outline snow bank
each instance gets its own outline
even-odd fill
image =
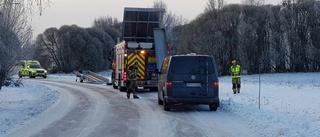
[[[0,92],[0,135],[4,133],[15,125],[21,125],[26,121],[36,117],[50,106],[56,102],[59,96],[59,92],[50,89],[40,84],[28,82],[29,83],[24,83],[24,87],[4,87]]]

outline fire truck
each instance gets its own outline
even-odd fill
[[[123,40],[114,46],[113,50],[112,77],[113,88],[122,91],[126,91],[126,85],[128,78],[128,68],[138,61],[138,75],[141,77],[137,79],[137,86],[142,87],[151,91],[156,91],[158,82],[157,76],[163,60],[168,54],[167,47],[164,29],[161,29],[161,24],[163,15],[165,12],[165,10],[160,8],[132,8],[126,7],[124,10],[124,14],[122,36]]]

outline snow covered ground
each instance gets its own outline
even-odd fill
[[[259,75],[243,75],[241,93],[237,94],[232,94],[231,76],[219,77],[220,89],[220,98],[221,104],[217,111],[227,112],[236,115],[245,120],[252,129],[259,132],[259,136],[264,137],[314,137],[320,135],[320,98],[320,73],[293,73],[289,74],[261,74],[259,83]],[[9,130],[15,126],[23,125],[27,121],[31,120],[39,115],[58,100],[59,92],[53,90],[37,83],[23,81],[24,87],[3,87],[0,91],[0,136],[4,135]],[[47,79],[58,79],[56,78],[75,80],[76,78],[74,74],[57,74],[53,75],[49,75]],[[100,74],[110,78],[110,72],[104,72]],[[260,90],[260,100],[259,97],[259,88]]]

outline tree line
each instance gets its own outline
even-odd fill
[[[83,28],[76,25],[65,25],[59,28],[60,29],[54,27],[46,29],[43,33],[38,35],[36,41],[36,49],[33,58],[40,61],[43,67],[49,69],[51,73],[60,72],[71,72],[75,70],[90,70],[95,72],[104,70],[111,69],[112,57],[112,49],[118,41],[122,40],[122,34],[121,36],[122,26],[122,22],[119,22],[118,19],[107,16],[108,17],[101,16],[93,21],[92,27],[88,28]],[[164,17],[163,25],[167,32],[168,37],[170,40],[170,35],[173,27],[188,22],[180,16],[178,16],[172,12],[169,11]],[[164,2],[160,0],[155,0],[153,8],[163,8],[167,10],[167,6]]]
[[[283,72],[316,72],[320,70],[320,2],[315,0],[299,0],[295,2],[288,1],[284,1],[282,5],[263,5],[259,6],[253,5],[241,5],[237,4],[227,5],[220,9],[212,8],[199,15],[196,19],[185,25],[175,27],[171,35],[175,38],[170,41],[172,48],[171,54],[183,54],[192,52],[200,54],[207,54],[215,57],[219,66],[219,72],[223,75],[228,75],[232,60],[236,59],[237,61],[248,74]]]
[[[248,74],[282,72],[315,72],[320,70],[320,43],[319,39],[320,27],[320,3],[316,0],[284,0],[282,5],[264,5],[258,0],[247,0],[249,4],[240,4],[224,5],[224,0],[208,0],[209,2],[205,10],[195,19],[190,22],[170,11],[165,15],[163,26],[166,30],[168,40],[171,46],[170,54],[184,54],[192,52],[203,54],[211,55],[216,58],[219,69],[220,75],[228,75],[231,60],[236,59]],[[14,69],[20,59],[35,59],[40,61],[44,68],[48,68],[53,72],[72,72],[73,70],[86,69],[94,71],[98,71],[109,69],[111,65],[110,55],[112,49],[121,36],[122,23],[115,18],[109,17],[101,17],[93,21],[92,27],[88,28],[83,28],[76,25],[65,25],[58,28],[48,28],[43,33],[38,35],[35,42],[31,41],[32,34],[31,27],[28,23],[26,6],[21,4],[15,4],[13,0],[6,0],[0,7],[0,90],[2,86],[4,79],[14,74]],[[165,4],[162,0],[154,1],[154,7],[167,9]],[[37,2],[44,3],[49,0],[41,0],[33,3],[39,5]],[[40,15],[42,5],[40,4]],[[253,5],[249,3],[257,3]]]
[[[57,72],[71,72],[75,70],[82,70],[101,71],[110,68],[111,64],[110,56],[112,48],[116,44],[117,38],[120,38],[121,36],[119,24],[117,20],[110,17],[100,17],[93,22],[93,27],[87,28],[83,28],[76,25],[66,25],[62,26],[58,29],[54,27],[46,29],[43,33],[38,35],[36,41],[37,46],[36,51],[34,58],[40,61],[45,68],[49,68],[52,73]]]

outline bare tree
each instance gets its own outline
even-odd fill
[[[0,50],[1,48],[0,57],[1,55],[0,62],[0,90],[6,78],[10,77],[15,71],[15,65],[17,64],[18,60],[22,59],[21,53],[21,49],[25,46],[29,44],[32,36],[32,30],[29,24],[28,15],[27,13],[33,13],[33,7],[39,7],[39,12],[42,13],[42,9],[44,8],[45,2],[49,2],[49,0],[38,0],[30,1],[24,0],[20,1],[14,0],[0,0],[0,33],[1,31],[0,40]]]
[[[17,56],[19,55],[17,49],[19,49],[20,44],[18,39],[16,35],[13,32],[6,28],[2,27],[0,27],[0,69],[0,90],[3,85],[6,78],[8,78],[13,71],[14,71],[14,67],[16,63],[16,59],[20,57]]]
[[[217,0],[217,5],[218,3],[217,8],[218,9],[222,9],[225,4],[226,4],[225,0]]]
[[[61,50],[61,46],[57,44],[58,36],[57,38],[58,29],[53,27],[54,28],[49,28],[44,31],[43,34],[38,35],[38,36],[36,40],[37,49],[36,52],[41,52],[37,54],[35,54],[35,58],[39,60],[42,60],[41,64],[49,64],[46,66],[54,66],[57,68],[61,68],[61,63],[59,59],[60,58],[58,58],[62,51]],[[51,64],[49,63],[50,61],[51,63]],[[46,58],[43,58],[44,57]]]
[[[260,6],[265,4],[265,0],[242,0],[242,3],[248,5],[253,5]]]
[[[155,1],[154,2],[154,8],[162,8],[166,10],[166,13],[163,18],[163,25],[162,25],[165,30],[166,30],[167,42],[172,43],[173,39],[172,35],[172,31],[174,27],[179,26],[185,24],[187,24],[188,21],[186,19],[181,16],[179,16],[172,12],[167,10],[167,6],[165,2],[162,0],[157,0]],[[173,49],[175,45],[171,44],[170,45],[171,47],[169,48]]]
[[[205,8],[205,12],[209,12],[212,11],[216,9],[216,0],[208,0],[207,4]]]
[[[156,8],[165,8],[163,9],[167,10],[167,4],[162,0],[155,0],[153,3],[153,7]]]
[[[205,8],[205,12],[209,12],[217,9],[219,10],[222,9],[225,4],[225,0],[208,0],[207,4]]]
[[[121,32],[122,28],[121,23],[117,20],[119,19],[108,16],[106,17],[103,16],[99,17],[100,18],[94,20],[92,27],[95,28],[99,28],[103,30],[110,35],[113,39],[116,44],[117,42],[119,37],[120,39],[121,35]]]
[[[1,31],[0,40],[1,44],[0,45],[1,54],[0,63],[0,88],[1,88],[5,80],[5,79],[9,77],[12,72],[13,74],[15,64],[18,59],[20,58],[19,56],[21,51],[20,48],[23,44],[19,42],[26,42],[24,38],[26,34],[23,29],[28,28],[25,21],[24,20],[23,8],[18,4],[17,4],[10,0],[4,0],[1,4],[0,10],[1,14],[0,25],[0,33]]]
[[[104,17],[106,16],[102,16],[97,19],[94,19],[93,25],[91,26],[95,27],[105,29],[103,28],[113,27],[118,24],[119,24],[119,22],[117,18],[115,18],[108,16]]]

